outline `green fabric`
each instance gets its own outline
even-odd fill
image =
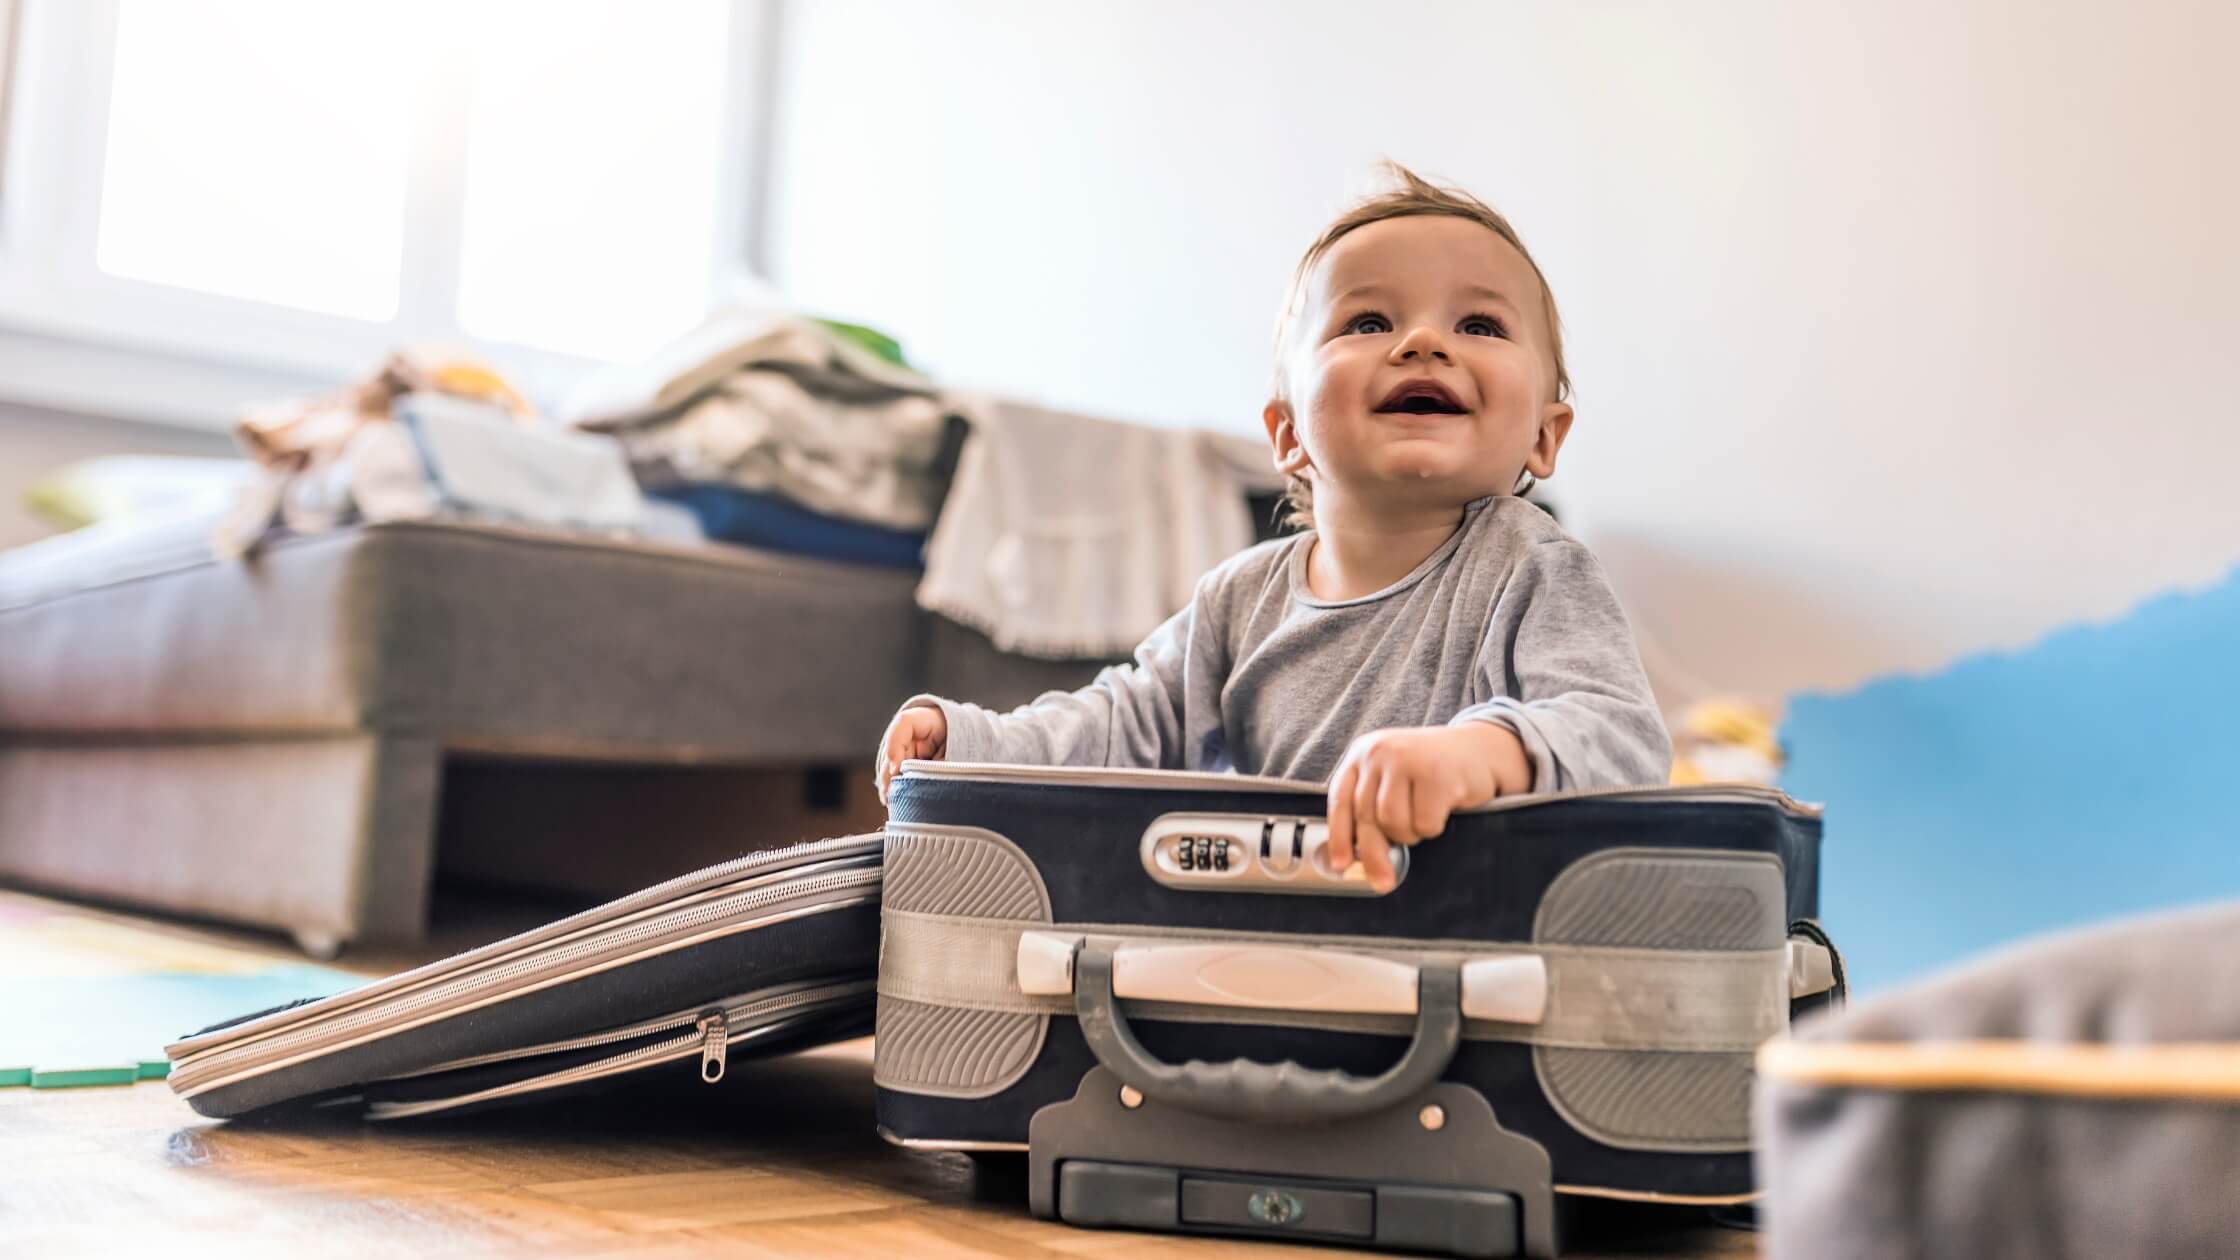
[[[881,358],[898,366],[910,368],[899,343],[885,334],[867,327],[841,321],[819,318],[814,322],[870,351]]]
[[[130,1084],[140,1079],[138,1064],[105,1068],[71,1069],[48,1071],[33,1071],[28,1084],[34,1089],[79,1087],[105,1085]]]
[[[190,509],[216,510],[230,503],[241,485],[254,476],[253,466],[244,460],[160,455],[111,455],[76,461],[51,470],[23,491],[23,504],[32,515],[66,531],[133,514]]]
[[[61,530],[72,530],[91,524],[101,518],[100,497],[83,477],[75,476],[76,466],[68,466],[50,474],[26,488],[23,493],[23,505],[31,515]]]

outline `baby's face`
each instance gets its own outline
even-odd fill
[[[1553,365],[1539,281],[1524,258],[1490,229],[1452,216],[1418,215],[1374,222],[1341,238],[1310,276],[1287,350],[1288,414],[1297,438],[1293,458],[1311,472],[1319,512],[1327,504],[1449,506],[1511,490],[1523,468],[1547,477],[1570,416],[1569,406],[1554,401]],[[1280,401],[1269,412],[1279,463],[1285,460],[1284,440],[1276,422]]]

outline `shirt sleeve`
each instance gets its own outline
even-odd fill
[[[1462,710],[1453,721],[1491,721],[1511,728],[1523,742],[1534,771],[1533,792],[1663,784],[1670,778],[1671,743],[1646,677],[1632,632],[1598,562],[1584,546],[1569,540],[1537,544],[1528,551],[1500,593],[1476,665],[1479,693],[1489,698]]]
[[[903,707],[938,707],[947,722],[946,760],[965,762],[1182,769],[1185,663],[1198,611],[1197,599],[1153,631],[1135,651],[1133,662],[1104,668],[1088,686],[1072,692],[1053,691],[1005,714],[970,703],[921,694]]]

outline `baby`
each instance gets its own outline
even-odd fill
[[[892,721],[879,748],[879,785],[907,758],[1241,772],[1328,782],[1329,857],[1341,868],[1357,860],[1379,890],[1395,884],[1389,848],[1439,836],[1453,811],[1512,794],[1665,782],[1672,752],[1626,620],[1593,555],[1520,493],[1551,475],[1574,418],[1555,304],[1540,272],[1507,220],[1480,201],[1392,166],[1398,187],[1351,208],[1324,231],[1300,260],[1279,323],[1275,380],[1263,422],[1302,532],[1246,549],[1201,578],[1188,606],[1151,633],[1128,664],[1106,669],[1081,691],[1048,694],[1008,714],[928,695],[910,699]]]

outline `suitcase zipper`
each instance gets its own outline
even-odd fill
[[[875,899],[882,870],[876,864],[804,881],[789,880],[741,895],[719,899],[674,916],[657,916],[617,933],[597,936],[554,951],[543,950],[491,970],[437,983],[422,991],[306,1026],[200,1056],[188,1054],[177,1063],[170,1079],[175,1092],[187,1097],[480,1006],[704,940]],[[694,931],[785,901],[814,901],[832,892],[870,888],[873,896],[765,916],[710,932]],[[636,947],[681,933],[687,934],[654,950]]]
[[[585,1035],[450,1060],[382,1079],[399,1081],[470,1068],[636,1040],[670,1030],[677,1030],[694,1021],[694,1010],[669,1012],[655,1017]],[[793,996],[831,989],[842,994],[852,986],[870,987],[871,981],[824,982],[811,980],[795,982],[723,1000],[733,1019],[744,1018],[739,1012],[747,1001],[777,1003]],[[697,1008],[703,1016],[709,1008]]]
[[[1213,772],[1158,770],[1127,767],[1074,767],[914,760],[906,763],[901,777],[986,783],[1052,783],[1078,787],[1121,788],[1144,790],[1208,790],[1229,793],[1259,792],[1308,797],[1325,796],[1327,787],[1315,782]],[[1601,800],[1622,803],[1715,803],[1771,805],[1798,816],[1819,818],[1822,807],[1798,801],[1779,789],[1750,783],[1693,785],[1653,785],[1586,789],[1507,797],[1459,811],[1470,814],[1504,812],[1578,800]]]
[[[545,949],[610,931],[630,920],[735,895],[742,885],[754,886],[862,863],[867,857],[876,864],[884,836],[874,834],[810,842],[752,854],[670,880],[612,902],[450,958],[367,984],[327,999],[332,1016],[354,1007],[389,1001],[409,992],[459,978],[489,966],[500,965],[532,949]],[[168,1049],[179,1055],[206,1053],[287,1031],[300,1019],[301,1010],[291,1010],[181,1040]]]
[[[705,1010],[682,1034],[654,1044],[542,1076],[527,1078],[448,1098],[393,1103],[375,1102],[366,1109],[369,1120],[399,1119],[591,1081],[699,1054],[702,1080],[712,1084],[721,1080],[730,1041],[746,1042],[779,1032],[823,1008],[872,991],[872,981],[853,981]],[[733,1025],[749,1025],[735,1033]]]
[[[725,1057],[728,1041],[728,1022],[724,1011],[718,1008],[701,1016],[697,1023],[697,1029],[701,1038],[702,1052],[701,1076],[703,1081],[711,1084],[722,1080],[725,1068]]]

